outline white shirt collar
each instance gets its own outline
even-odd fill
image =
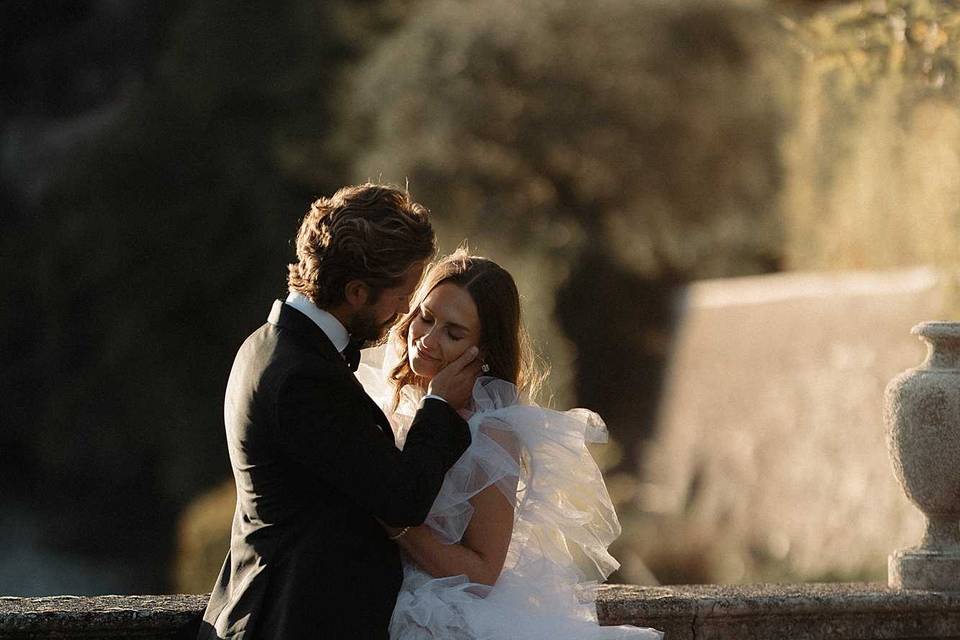
[[[318,307],[305,296],[297,292],[291,292],[287,297],[285,303],[309,317],[327,336],[338,351],[342,352],[349,342],[349,333],[339,320],[332,314]]]

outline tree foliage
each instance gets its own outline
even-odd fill
[[[175,517],[199,489],[223,478],[228,469],[222,431],[222,395],[235,350],[246,335],[265,320],[272,299],[284,294],[288,243],[311,199],[345,182],[344,162],[321,143],[330,135],[342,68],[397,19],[397,3],[298,1],[234,5],[196,0],[141,14],[142,3],[84,4],[70,17],[48,2],[18,9],[21,22],[42,24],[47,12],[60,17],[57,29],[27,29],[5,62],[14,69],[12,90],[35,106],[4,113],[9,129],[26,133],[4,139],[8,183],[15,177],[5,210],[13,230],[2,238],[4,314],[2,380],[5,404],[0,432],[1,493],[41,520],[42,545],[111,559],[135,567],[140,590],[164,590]],[[103,40],[144,18],[151,37],[133,42],[132,53],[103,46]],[[56,85],[71,69],[93,85]],[[45,58],[55,58],[66,70],[42,65]]]
[[[455,220],[459,233],[523,249],[534,237],[566,255],[593,244],[613,252],[633,270],[649,275],[679,273],[692,277],[766,271],[779,253],[780,232],[771,211],[782,177],[776,141],[790,94],[786,72],[794,61],[788,53],[773,55],[782,30],[769,12],[723,4],[604,1],[586,8],[576,1],[493,2],[479,8],[454,0],[425,3],[358,70],[348,112],[365,136],[354,165],[354,175],[408,179],[426,201],[438,203],[441,219]]]

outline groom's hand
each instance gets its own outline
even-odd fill
[[[429,384],[427,393],[441,397],[453,408],[459,410],[465,406],[471,395],[476,379],[480,373],[480,364],[477,358],[479,352],[478,348],[474,346],[465,351],[461,356],[447,365],[435,375]]]

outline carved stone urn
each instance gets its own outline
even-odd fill
[[[911,333],[918,336],[928,344],[927,358],[920,366],[903,372],[891,380],[885,391],[884,410],[888,448],[895,474],[908,498],[921,510],[926,518],[926,531],[919,546],[896,551],[889,557],[888,576],[890,586],[898,588],[960,591],[960,322],[924,322],[913,327]]]

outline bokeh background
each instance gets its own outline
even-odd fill
[[[630,513],[644,510],[643,495],[629,488],[646,443],[656,435],[681,312],[675,296],[693,281],[797,271],[866,270],[926,265],[948,274],[960,267],[960,3],[950,0],[781,1],[777,0],[486,0],[279,0],[268,3],[228,3],[215,0],[35,0],[0,5],[0,207],[4,228],[0,238],[0,594],[206,592],[222,560],[234,500],[220,417],[223,390],[235,350],[285,291],[285,265],[293,255],[290,241],[310,201],[344,184],[372,179],[408,185],[415,198],[432,209],[444,251],[468,238],[472,251],[494,257],[515,274],[524,295],[526,320],[553,372],[543,403],[589,406],[606,417],[614,442],[599,453],[619,495],[626,529],[617,554],[633,559],[622,579],[674,582],[768,579],[883,578],[884,558],[848,571],[798,572],[781,558],[730,573],[703,560],[706,532],[658,547]],[[948,279],[943,296],[955,310],[956,286]]]

